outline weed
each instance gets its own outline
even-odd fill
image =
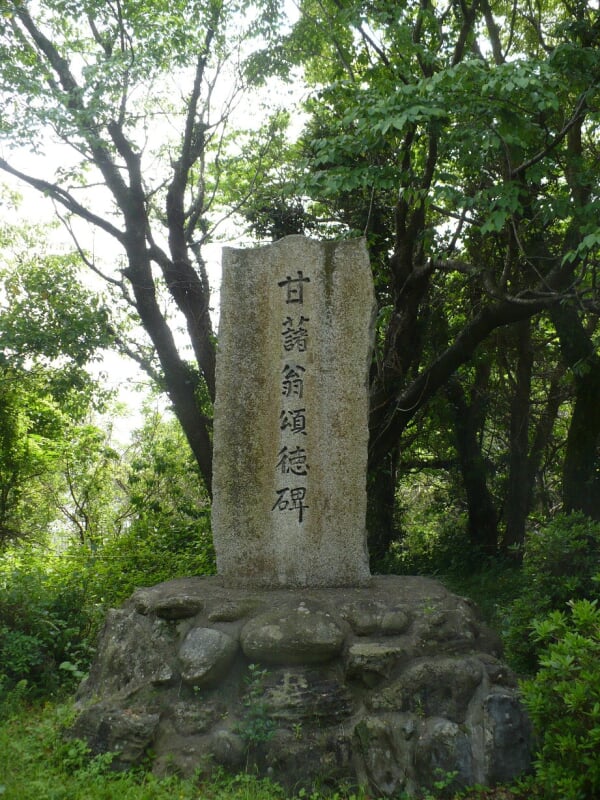
[[[247,688],[245,694],[244,705],[245,709],[243,718],[236,727],[236,731],[244,740],[249,748],[254,747],[271,739],[275,732],[275,724],[269,716],[264,694],[264,681],[269,672],[255,664],[249,664],[249,672],[246,681]]]

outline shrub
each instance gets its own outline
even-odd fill
[[[592,600],[599,597],[599,588],[593,577],[600,572],[600,523],[594,522],[579,513],[568,515],[559,515],[544,528],[530,535],[526,542],[522,569],[523,589],[520,595],[510,606],[506,617],[504,635],[507,658],[516,669],[533,675],[539,663],[540,639],[530,636],[537,622],[555,610],[564,611],[569,600],[588,599]]]
[[[215,574],[215,559],[210,526],[210,515],[206,509],[199,509],[194,516],[180,512],[177,516],[164,513],[146,514],[136,519],[122,535],[107,542],[94,552],[79,552],[78,556],[87,577],[87,589],[88,601],[99,605],[103,608],[119,605],[137,588],[152,585],[175,578],[196,575]]]
[[[544,619],[535,623],[533,637],[543,648],[540,657],[540,667],[535,677],[522,683],[524,701],[537,732],[540,744],[536,765],[537,778],[544,791],[544,797],[565,800],[587,800],[600,796],[600,612],[596,601],[578,600],[569,603],[571,615],[555,610]]]
[[[76,584],[53,585],[44,568],[32,558],[27,565],[6,559],[0,566],[0,695],[5,695],[16,686],[26,687],[30,695],[52,694],[61,689],[71,690],[83,675],[89,661],[90,651],[88,639],[92,629],[92,621],[85,607],[82,587]]]

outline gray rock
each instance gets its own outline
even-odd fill
[[[155,613],[158,617],[168,620],[177,620],[195,616],[202,608],[202,601],[197,595],[188,593],[183,589],[178,590],[176,586],[170,591],[159,592],[154,589],[143,588],[136,591],[131,600],[137,612],[144,615]]]
[[[296,607],[283,611],[266,612],[250,620],[241,630],[241,642],[244,653],[251,661],[276,665],[313,664],[329,661],[341,651],[345,636],[331,614],[309,605],[301,601]]]
[[[159,714],[151,714],[138,710],[107,707],[101,704],[87,709],[80,714],[70,732],[70,736],[87,741],[94,753],[110,752],[117,754],[113,764],[117,767],[123,768],[139,762],[151,744],[160,719]]]
[[[218,731],[209,739],[208,743],[207,752],[210,752],[218,763],[228,768],[233,770],[242,768],[246,760],[247,750],[247,746],[241,736],[227,729],[223,729]]]
[[[474,784],[474,766],[470,740],[465,730],[460,726],[446,719],[432,719],[425,722],[424,730],[417,741],[415,753],[415,773],[417,784],[428,789],[434,789],[436,782],[448,781],[448,789],[456,790]]]
[[[178,657],[181,664],[181,674],[184,681],[189,684],[200,687],[207,687],[215,685],[224,679],[232,663],[238,648],[238,642],[227,634],[215,629],[202,627],[195,627],[188,632],[178,652]]]
[[[393,670],[399,664],[408,660],[412,653],[412,648],[408,640],[392,641],[387,640],[379,641],[372,641],[358,640],[348,647],[345,657],[346,676],[350,679],[359,680],[366,686],[371,688],[381,683],[384,679],[389,678]]]
[[[495,691],[486,697],[483,704],[485,737],[484,752],[484,766],[485,780],[491,784],[509,782],[516,775],[527,771],[530,766],[533,742],[531,727],[522,707],[514,693]]]
[[[415,634],[424,651],[435,653],[483,651],[498,657],[502,650],[501,642],[497,634],[481,623],[474,608],[462,598],[455,598],[455,603],[449,607],[444,603],[436,600],[426,601],[418,617]]]
[[[243,601],[226,601],[220,604],[208,614],[208,618],[210,622],[229,622],[238,620],[244,618],[255,609],[255,602],[254,604],[251,597]]]
[[[415,718],[411,715],[387,715],[375,717],[366,717],[355,727],[354,734],[355,748],[359,761],[359,775],[362,784],[371,786],[377,793],[385,795],[394,795],[411,788],[410,775],[410,766],[414,759],[417,726]]]
[[[355,633],[360,636],[367,636],[372,634],[387,635],[395,635],[405,632],[410,623],[410,619],[405,609],[400,607],[391,607],[382,602],[372,601],[363,601],[350,604],[341,609],[341,614],[351,625]]]
[[[279,670],[274,674],[268,675],[265,690],[265,701],[267,712],[270,718],[296,725],[306,723],[325,725],[336,724],[352,715],[354,708],[351,692],[334,674],[316,670],[299,669],[291,670]]]
[[[513,688],[517,688],[518,684],[518,679],[514,672],[504,663],[497,658],[486,653],[476,653],[477,657],[483,664],[491,683]]]
[[[353,771],[353,752],[350,729],[344,725],[339,727],[313,728],[306,726],[299,730],[278,729],[273,738],[264,747],[264,751],[259,762],[264,772],[271,776],[286,775],[285,785],[290,787],[290,796],[295,795],[299,789],[304,788],[312,793],[314,782],[313,776],[317,775],[321,786],[331,786],[347,779]]]
[[[167,684],[176,678],[177,673],[173,656],[173,641],[165,622],[160,619],[145,617],[129,610],[109,610],[100,639],[97,657],[93,664],[88,678],[79,689],[77,697],[80,702],[93,695],[108,696],[117,694],[126,697],[149,685],[157,686]]]
[[[177,701],[171,705],[170,714],[175,731],[182,736],[194,736],[206,732],[218,722],[226,714],[226,708],[223,702],[214,699],[195,702],[187,702]]]
[[[476,658],[448,657],[419,660],[407,668],[397,680],[377,693],[371,696],[369,703],[371,710],[396,711],[411,711],[423,717],[436,716],[443,716],[454,722],[461,723],[465,721],[468,706],[477,688],[482,681],[484,672],[482,664]]]

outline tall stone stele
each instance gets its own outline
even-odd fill
[[[301,236],[289,236],[269,246],[252,249],[224,249],[214,430],[213,529],[218,571],[227,585],[257,587],[326,587],[363,585],[369,578],[365,525],[368,428],[368,375],[373,336],[374,298],[371,272],[364,240],[317,242]]]

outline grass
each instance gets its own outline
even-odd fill
[[[208,779],[199,778],[186,780],[175,776],[159,778],[141,769],[125,773],[112,772],[110,768],[110,756],[90,757],[85,745],[78,741],[64,741],[60,733],[72,718],[72,709],[67,705],[29,706],[16,702],[10,707],[0,708],[0,800],[289,800],[290,794],[275,782],[248,774],[230,775],[221,772]],[[328,800],[371,800],[363,794],[333,793]],[[321,800],[322,795],[315,793],[300,793],[299,797],[305,800]]]

